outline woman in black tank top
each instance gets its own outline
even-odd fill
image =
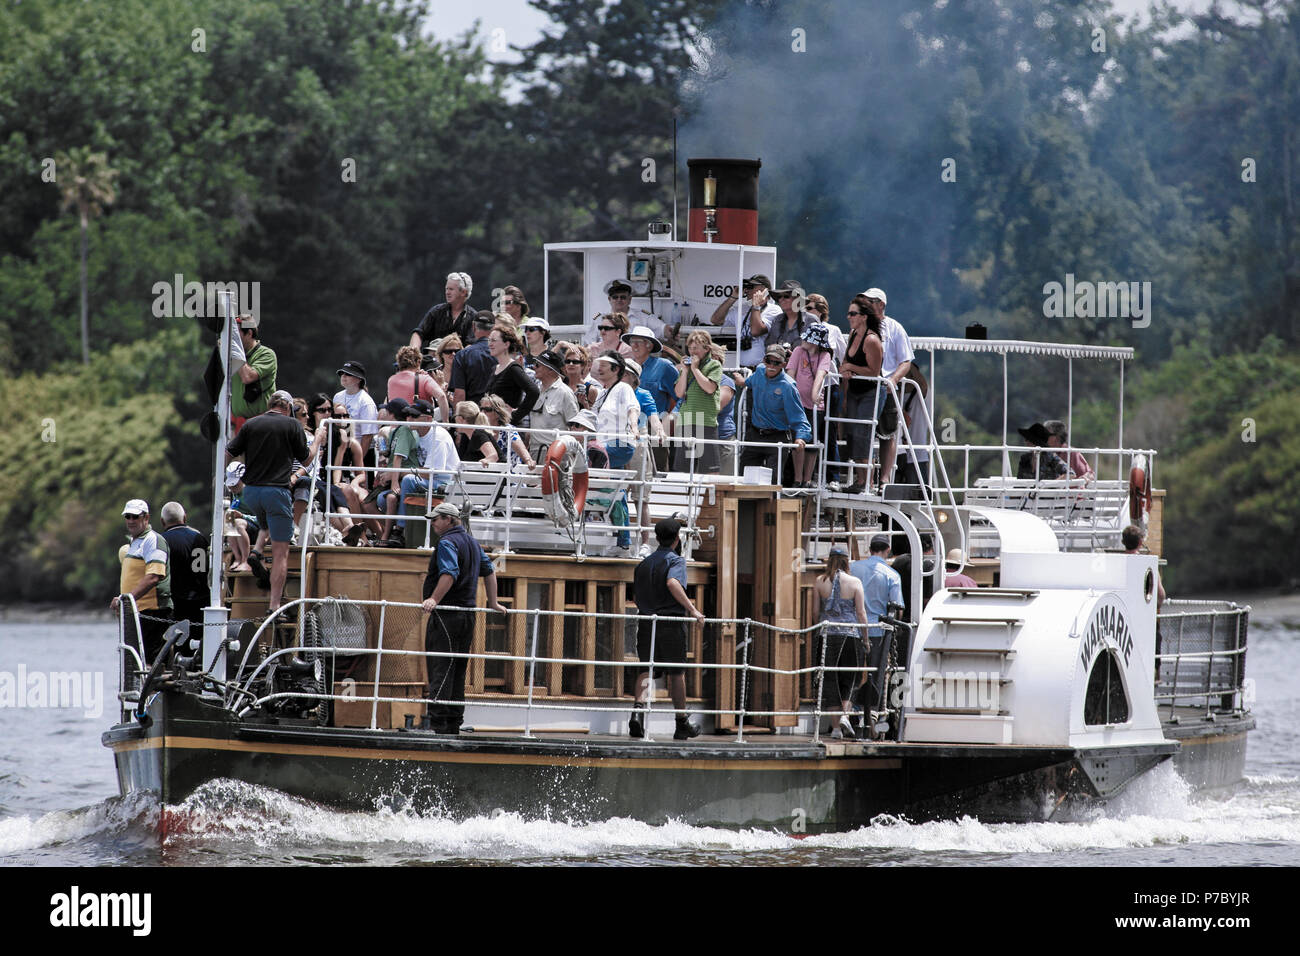
[[[847,312],[851,329],[849,344],[840,370],[843,382],[843,417],[854,420],[844,424],[844,435],[848,443],[848,456],[854,464],[850,486],[845,490],[851,493],[863,492],[867,481],[872,450],[870,420],[874,418],[877,384],[873,379],[880,375],[883,359],[883,348],[879,320],[868,310],[865,296],[857,295],[851,303]]]

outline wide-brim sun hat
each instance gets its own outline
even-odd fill
[[[660,341],[649,327],[643,325],[639,325],[634,327],[629,331],[621,335],[621,340],[626,344],[631,344],[630,339],[635,338],[642,338],[648,340],[652,343],[651,350],[652,354],[660,352],[663,346]]]
[[[1050,433],[1042,423],[1036,422],[1029,426],[1018,428],[1018,431],[1030,444],[1041,447],[1046,447],[1047,441]]]

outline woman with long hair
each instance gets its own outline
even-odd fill
[[[493,443],[500,461],[511,463],[522,462],[530,467],[534,465],[534,461],[519,433],[511,425],[511,411],[507,403],[497,395],[490,394],[485,396],[480,406],[489,426],[497,426],[501,429],[492,431]]]
[[[359,442],[353,435],[351,422],[343,421],[332,424],[330,441],[334,450],[332,466],[327,477],[328,482],[338,489],[345,498],[348,512],[358,516],[366,514],[363,502],[369,493],[368,474],[364,469],[364,456]],[[333,405],[332,418],[346,420],[350,417],[346,406],[340,402]],[[377,535],[382,533],[382,527],[379,522],[368,518],[358,518]]]
[[[502,310],[509,315],[518,327],[529,315],[529,305],[521,289],[514,285],[507,285],[502,290]]]
[[[524,347],[518,331],[506,322],[498,322],[488,336],[488,351],[498,363],[488,386],[488,393],[498,396],[511,408],[510,424],[521,426],[541,392],[536,380],[529,375],[523,364]]]
[[[840,367],[843,397],[843,417],[853,420],[844,425],[843,432],[848,444],[848,457],[853,463],[850,485],[843,490],[849,493],[859,493],[865,490],[870,476],[870,464],[872,453],[872,427],[870,423],[876,416],[877,383],[872,379],[880,375],[884,353],[879,319],[871,312],[866,296],[859,294],[849,303],[848,316],[851,331],[844,361]]]
[[[326,510],[326,501],[330,501],[331,523],[341,532],[347,533],[353,526],[347,499],[342,490],[336,485],[321,481],[319,477],[320,455],[306,465],[295,459],[290,476],[290,487],[293,499],[293,520],[300,528],[311,497],[314,477],[316,503],[323,514]],[[308,400],[301,398],[293,398],[294,418],[303,428],[309,445],[314,441],[318,418],[323,417],[310,409]],[[355,534],[350,539],[355,541]]]
[[[706,330],[694,329],[686,338],[687,355],[683,359],[674,392],[682,401],[678,411],[678,436],[706,439],[718,439],[719,388],[723,375],[722,359],[725,353]],[[695,456],[695,471],[716,473],[721,465],[718,444],[707,443],[691,447],[682,444],[675,451],[673,468],[677,471],[690,471],[691,456]]]
[[[862,644],[866,639],[868,619],[866,614],[862,582],[849,571],[848,553],[837,544],[830,549],[824,570],[815,580],[814,586],[821,602],[822,648],[821,666],[832,669],[822,674],[822,700],[827,710],[838,704],[842,713],[831,734],[835,738],[856,738],[857,734],[851,722],[852,698],[865,656],[861,654]]]
[[[463,401],[457,404],[455,412],[454,436],[458,454],[462,462],[481,462],[485,464],[491,464],[498,461],[498,454],[490,432],[482,427],[488,424],[487,418],[476,403],[469,401]]]
[[[463,348],[463,343],[459,335],[452,333],[437,341],[435,345],[434,353],[438,363],[433,376],[445,393],[450,394],[450,380],[452,365],[457,355]],[[445,412],[444,421],[450,421],[450,414]]]

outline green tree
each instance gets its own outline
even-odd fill
[[[87,146],[56,155],[55,161],[56,177],[62,169],[61,190],[64,210],[74,210],[78,216],[80,231],[80,321],[83,364],[89,364],[88,280],[87,269],[89,224],[91,219],[102,215],[106,206],[112,205],[116,196],[114,184],[119,172],[109,166],[107,155],[101,152],[92,153]]]

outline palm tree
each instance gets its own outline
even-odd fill
[[[80,249],[80,316],[83,362],[89,365],[88,290],[87,255],[88,251],[88,226],[90,218],[102,215],[104,207],[112,204],[115,199],[114,181],[118,175],[118,170],[109,167],[106,153],[91,153],[89,147],[81,147],[55,156],[55,168],[63,198],[63,210],[75,208],[79,216],[81,240]]]

